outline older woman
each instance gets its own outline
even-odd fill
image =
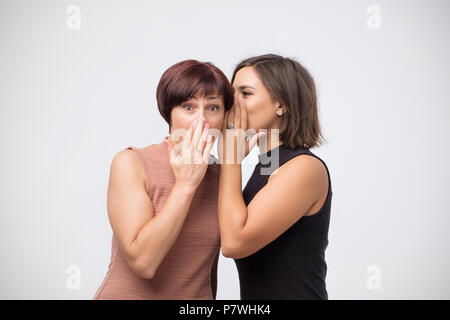
[[[214,65],[193,60],[186,60],[172,66],[163,74],[157,89],[157,100],[160,113],[169,126],[170,135],[161,142],[140,148],[131,146],[117,153],[112,161],[107,199],[108,215],[113,231],[111,258],[107,274],[93,299],[216,299],[216,273],[220,242],[218,222],[217,203],[219,176],[219,164],[211,164],[210,153],[213,141],[208,131],[214,129],[220,132],[226,111],[233,105],[233,90],[225,75]]]

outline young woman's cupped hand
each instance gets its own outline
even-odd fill
[[[232,108],[228,111],[226,113],[221,132],[218,145],[218,153],[221,164],[240,164],[260,139],[267,134],[265,131],[255,132],[257,131],[248,128],[248,122],[247,107],[241,97],[236,96]],[[228,129],[228,125],[232,125],[232,127]]]
[[[170,164],[176,180],[175,184],[189,190],[195,191],[203,179],[209,164],[210,151],[213,145],[213,140],[211,134],[208,133],[209,125],[203,121],[193,121],[184,135],[182,141],[175,145],[170,139],[165,139],[163,143],[168,147],[169,153]]]

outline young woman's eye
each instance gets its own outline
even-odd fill
[[[244,91],[242,92],[243,96],[248,96],[253,94],[250,92]]]

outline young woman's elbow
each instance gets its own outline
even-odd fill
[[[221,245],[222,255],[228,258],[239,259],[242,257],[242,254],[240,246],[234,244],[228,243],[222,243]]]
[[[231,249],[230,248],[226,248],[222,246],[222,255],[225,257],[230,258],[234,258],[234,255]]]

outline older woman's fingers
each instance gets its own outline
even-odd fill
[[[193,148],[197,148],[199,143],[200,138],[202,133],[203,125],[204,122],[202,121],[197,121],[197,125],[194,130],[194,136],[193,134],[192,144]]]
[[[197,125],[195,129],[194,134],[192,141],[192,146],[191,146],[193,154],[193,158],[194,164],[198,164],[201,163],[201,155],[203,151],[202,146],[201,148],[202,143],[201,139],[202,135],[204,121],[197,121]]]
[[[193,160],[192,155],[192,137],[193,133],[196,123],[195,119],[190,125],[188,129],[183,138],[182,147],[182,156],[184,160],[184,163],[192,163]]]
[[[170,139],[165,139],[163,142],[166,146],[168,149],[169,156],[170,162],[175,163],[177,157],[177,153],[175,147],[173,143]]]
[[[182,146],[185,151],[189,146],[191,142],[193,132],[195,124],[195,121],[192,121],[188,129],[185,133],[183,137]]]
[[[183,137],[183,139],[182,144],[183,148],[189,145],[191,139],[194,126],[195,122],[194,120],[190,125],[188,129],[185,133]]]
[[[211,134],[208,134],[207,139],[207,143],[205,148],[203,152],[203,156],[202,158],[205,163],[209,164],[210,151],[211,151],[213,144],[213,138]]]
[[[199,149],[203,152],[204,149],[207,143],[207,139],[209,131],[209,125],[210,124],[206,123],[203,129],[203,131],[198,145],[198,149]]]

